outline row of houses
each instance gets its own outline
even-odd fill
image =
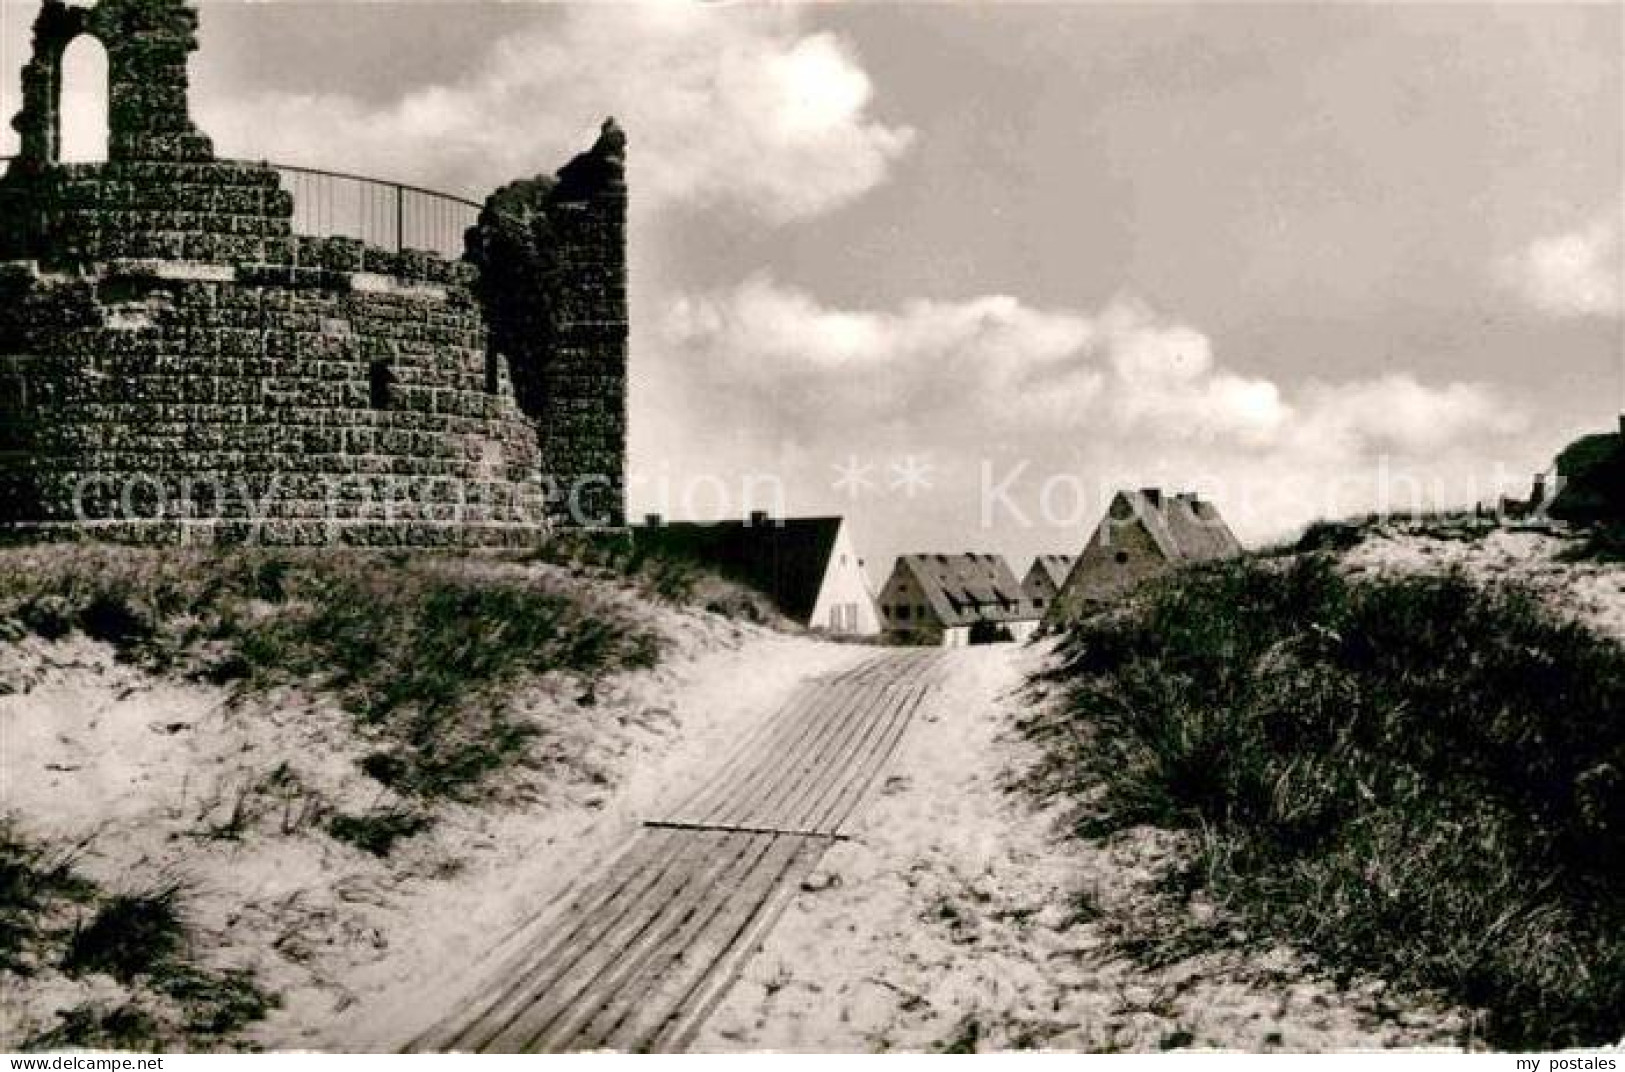
[[[1239,554],[1240,545],[1214,506],[1191,493],[1167,496],[1156,488],[1116,494],[1098,527],[1077,555],[1038,555],[1020,581],[1003,555],[977,552],[904,554],[897,559],[877,591],[871,587],[865,561],[858,554],[846,520],[840,517],[778,518],[759,512],[741,521],[669,522],[653,515],[632,530],[635,541],[658,554],[692,560],[766,595],[785,616],[812,629],[837,635],[872,636],[887,633],[912,640],[954,646],[1028,639],[1046,618],[1058,619],[1113,600],[1135,584],[1176,566]]]

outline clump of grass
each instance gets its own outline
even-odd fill
[[[939,1052],[946,1054],[974,1054],[978,1052],[979,1045],[985,1035],[985,1029],[979,1017],[973,1013],[962,1018],[956,1027],[953,1035],[941,1044]]]
[[[689,602],[702,574],[689,560],[652,555],[633,539],[625,536],[595,533],[557,535],[529,554],[528,560],[562,566],[578,573],[588,573],[605,578],[632,582],[648,594],[673,602]]]
[[[295,684],[335,694],[387,758],[371,771],[394,790],[425,801],[473,798],[488,776],[518,761],[540,729],[510,710],[503,697],[525,676],[561,670],[592,677],[622,669],[653,666],[659,655],[657,637],[619,611],[589,597],[566,580],[499,559],[357,552],[167,551],[77,545],[0,551],[0,618],[13,618],[40,635],[56,640],[75,630],[113,645],[120,657],[156,671],[177,671],[250,690]]]
[[[189,935],[181,910],[181,887],[172,883],[146,893],[115,896],[104,902],[88,925],[74,932],[61,959],[64,972],[76,976],[101,972],[144,993],[160,995],[171,1003],[161,1025],[136,1006],[124,1006],[105,1013],[90,1005],[76,1008],[42,1046],[115,1045],[115,1039],[154,1039],[177,1034],[195,1044],[225,1039],[266,1014],[278,1001],[259,987],[251,972],[235,969],[217,973],[200,966],[188,956]]]
[[[1067,897],[1067,911],[1060,926],[1063,930],[1096,922],[1106,916],[1098,894],[1094,889],[1083,888],[1074,891]]]
[[[73,615],[66,600],[59,596],[44,595],[27,599],[16,609],[16,618],[24,626],[46,640],[59,640],[71,633],[74,627]]]
[[[185,1017],[182,1028],[190,1037],[226,1037],[265,1017],[280,1002],[259,987],[252,973],[237,968],[214,974],[191,964],[180,963],[170,966],[154,980],[154,988],[180,1005]]]
[[[1187,1049],[1193,1046],[1196,1041],[1196,1035],[1185,1029],[1181,1028],[1164,1035],[1159,1042],[1159,1049],[1164,1052]]]
[[[152,981],[153,994],[114,1006],[96,1002],[82,1003],[56,1013],[60,1022],[53,1028],[38,1033],[23,1042],[20,1049],[25,1052],[85,1049],[148,1051],[170,1048],[176,1039],[184,1039],[190,1049],[219,1044],[265,1016],[279,1003],[263,991],[248,972],[232,970],[217,975],[187,964],[179,964]],[[160,995],[169,1002],[152,1000]],[[148,1003],[167,1009],[148,1008]]]
[[[24,1050],[79,1048],[149,1049],[183,1038],[190,1044],[224,1041],[273,1007],[277,999],[260,989],[250,971],[211,972],[191,959],[180,885],[170,883],[145,892],[108,896],[73,870],[74,851],[52,851],[22,839],[9,822],[0,821],[0,970],[26,977],[54,964],[71,977],[105,973],[129,988],[130,1000],[115,1006],[86,1002],[58,1014],[61,1022],[21,1043]],[[51,921],[74,905],[95,906],[88,920],[70,928]]]
[[[100,1049],[139,1052],[159,1049],[161,1028],[151,1013],[138,1005],[129,1003],[111,1007],[96,1003],[84,1003],[58,1012],[59,1025],[25,1041],[20,1048],[24,1052],[53,1051],[67,1049]]]
[[[1597,525],[1586,531],[1582,540],[1575,546],[1564,552],[1562,558],[1567,561],[1616,563],[1625,562],[1625,523]]]
[[[1370,526],[1356,522],[1316,521],[1308,526],[1296,544],[1294,550],[1305,553],[1326,551],[1333,552],[1346,551],[1358,546],[1365,540]]]
[[[429,817],[403,809],[382,809],[365,815],[355,816],[341,813],[332,817],[328,826],[329,832],[334,838],[381,857],[387,856],[398,841],[414,836],[429,829],[434,824]]]
[[[1531,596],[1511,588],[1480,588],[1461,574],[1372,579],[1346,578],[1324,555],[1277,562],[1244,561],[1176,575],[1150,588],[1129,608],[1075,625],[1063,648],[1069,706],[1061,719],[1034,720],[1027,729],[1046,744],[1046,761],[1032,774],[1032,788],[1084,798],[1077,829],[1090,837],[1142,824],[1195,831],[1201,849],[1183,879],[1244,924],[1251,941],[1289,941],[1317,954],[1335,973],[1372,973],[1488,1011],[1492,1044],[1545,1049],[1616,1041],[1625,1013],[1625,725],[1625,648],[1578,625],[1556,620]],[[1225,941],[1230,928],[1210,928],[1205,941]]]
[[[978,920],[973,909],[962,905],[948,894],[941,894],[933,901],[924,918],[928,921],[945,925],[951,940],[959,944],[969,941],[974,937],[978,927]]]
[[[1318,520],[1310,524],[1296,541],[1278,547],[1271,553],[1275,556],[1323,552],[1342,553],[1358,547],[1374,534],[1387,530],[1400,532],[1445,542],[1478,543],[1500,528],[1499,518],[1475,511],[1439,511],[1434,512],[1400,512],[1370,515],[1345,521]]]
[[[94,592],[78,614],[78,625],[88,637],[109,643],[120,649],[128,650],[148,641],[157,631],[149,613],[137,603],[122,597],[118,592]]]
[[[321,823],[331,809],[322,797],[308,788],[298,773],[285,761],[262,776],[240,773],[233,779],[219,782],[214,793],[200,796],[195,825],[187,835],[204,840],[240,841],[274,817],[275,829],[286,837]]]
[[[433,711],[457,707],[470,692],[507,684],[526,671],[567,670],[586,674],[653,663],[656,653],[652,638],[600,608],[588,608],[574,595],[535,579],[424,563],[370,571],[316,571],[330,588],[318,602],[315,592],[297,612],[277,616],[243,633],[239,649],[256,673],[327,680],[366,723],[381,724],[406,711]]]

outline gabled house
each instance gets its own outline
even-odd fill
[[[786,618],[810,628],[843,635],[875,636],[882,630],[872,590],[843,517],[773,518],[764,513],[754,513],[744,521],[667,522],[653,515],[631,530],[634,545],[669,558],[685,559],[765,595]]]
[[[878,598],[886,631],[917,640],[936,641],[950,648],[978,643],[1027,639],[1036,630],[1040,616],[1030,604],[1008,563],[999,555],[968,553],[964,554],[910,554],[899,557]]]
[[[1119,492],[1111,502],[1106,515],[1073,566],[1065,582],[1046,615],[1046,621],[1061,622],[1091,608],[1111,602],[1141,582],[1185,565],[1240,555],[1242,547],[1214,505],[1189,492],[1168,496],[1157,489]]]
[[[1022,583],[1024,593],[1036,614],[1041,617],[1059,593],[1077,559],[1074,555],[1049,554],[1036,556]]]

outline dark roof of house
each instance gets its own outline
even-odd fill
[[[634,545],[669,557],[689,560],[768,596],[784,615],[805,625],[812,616],[843,520],[838,517],[821,517],[709,522],[665,522],[655,525],[644,524],[633,528]]]
[[[1038,555],[1024,580],[1024,585],[1031,582],[1035,574],[1040,574],[1048,578],[1053,587],[1059,589],[1065,582],[1078,556],[1056,554]]]
[[[1127,501],[1134,515],[1144,526],[1164,558],[1173,563],[1199,562],[1232,556],[1241,552],[1241,545],[1213,505],[1189,493],[1167,496],[1151,490],[1120,492],[1119,497]]]
[[[898,568],[907,570],[915,579],[938,621],[945,626],[961,626],[983,621],[1005,621],[1035,619],[1040,615],[1032,608],[1008,563],[1000,555],[967,553],[963,554],[910,554],[899,557]]]

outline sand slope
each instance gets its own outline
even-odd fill
[[[110,648],[78,638],[52,644],[30,638],[0,647],[0,807],[31,841],[83,845],[78,869],[111,891],[143,891],[178,878],[201,960],[214,967],[249,967],[282,1005],[240,1043],[275,1048],[372,1049],[397,1047],[454,999],[457,980],[476,966],[482,953],[621,839],[659,794],[733,738],[736,724],[772,707],[803,676],[855,660],[861,652],[734,624],[710,614],[652,606],[644,611],[669,641],[662,666],[602,681],[585,707],[582,681],[551,674],[528,685],[515,703],[549,729],[523,768],[502,777],[490,805],[442,807],[434,830],[405,841],[385,860],[330,838],[321,826],[331,809],[359,813],[389,801],[387,792],[354,766],[370,747],[355,735],[350,717],[324,701],[295,693],[240,699],[213,686],[162,680],[117,662]],[[104,976],[73,981],[46,964],[32,979],[0,976],[0,1050],[54,1024],[56,1012],[91,999],[117,1005],[122,989]]]
[[[1148,889],[1178,846],[1150,831],[1099,847],[1061,837],[1057,812],[1037,810],[1006,783],[1034,758],[1009,727],[1043,698],[1024,693],[1023,680],[1046,661],[1047,649],[1006,646],[953,652],[948,683],[906,738],[896,769],[862,818],[856,840],[832,848],[697,1040],[707,1050],[841,1051],[1040,1048],[1153,1050],[1178,1046],[1311,1050],[1448,1045],[1462,1025],[1449,1013],[1385,1001],[1379,984],[1346,994],[1308,977],[1290,956],[1203,958],[1161,971],[1146,970],[1125,957],[1112,938],[1134,923],[1150,897]]]

